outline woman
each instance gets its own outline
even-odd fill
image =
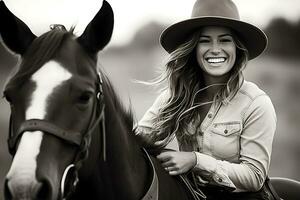
[[[238,10],[231,0],[197,0],[193,8],[191,19],[185,20],[168,27],[161,35],[160,41],[164,49],[171,55],[166,65],[166,72],[161,80],[168,80],[168,86],[156,100],[152,106],[145,114],[138,124],[137,134],[148,148],[164,148],[175,136],[178,142],[180,151],[164,151],[157,156],[164,168],[172,175],[177,175],[189,172],[189,176],[195,187],[204,191],[209,199],[269,199],[267,191],[263,188],[269,169],[273,139],[276,127],[276,115],[271,101],[267,94],[253,83],[244,80],[242,72],[248,61],[255,58],[263,52],[267,44],[267,39],[262,30],[250,24],[240,21]]]

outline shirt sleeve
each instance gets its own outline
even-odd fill
[[[151,107],[146,111],[144,115],[138,123],[135,128],[136,128],[136,135],[143,138],[147,141],[147,137],[150,133],[151,135],[151,130],[153,126],[153,121],[154,117],[158,115],[159,110],[163,104],[167,101],[169,96],[167,91],[163,91],[156,99]]]
[[[217,160],[209,156],[210,159],[204,158],[203,154],[199,153],[196,153],[197,157],[196,172],[198,168],[199,173],[205,174],[206,173],[211,175],[213,181],[218,180],[224,183],[228,183],[227,185],[235,186],[240,191],[258,191],[263,185],[268,173],[271,157],[272,145],[276,127],[276,120],[277,122],[275,111],[271,101],[267,95],[262,95],[255,98],[246,111],[244,115],[244,120],[243,128],[240,139],[240,163],[231,163],[227,161]],[[214,177],[220,177],[223,176],[224,180]]]

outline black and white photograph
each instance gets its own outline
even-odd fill
[[[300,194],[300,35],[300,0],[290,0],[98,0],[0,0],[0,200],[300,200]]]

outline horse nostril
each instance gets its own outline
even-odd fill
[[[40,181],[39,187],[36,194],[36,199],[41,200],[49,199],[49,198],[51,195],[51,187],[48,181],[42,181],[41,183]]]
[[[8,181],[6,178],[4,185],[4,192],[5,200],[11,200],[12,199],[12,195],[8,185]]]

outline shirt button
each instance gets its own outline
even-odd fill
[[[224,133],[227,134],[228,132],[227,128],[226,130],[225,128]]]
[[[208,115],[208,118],[212,118],[212,114],[210,112]]]

